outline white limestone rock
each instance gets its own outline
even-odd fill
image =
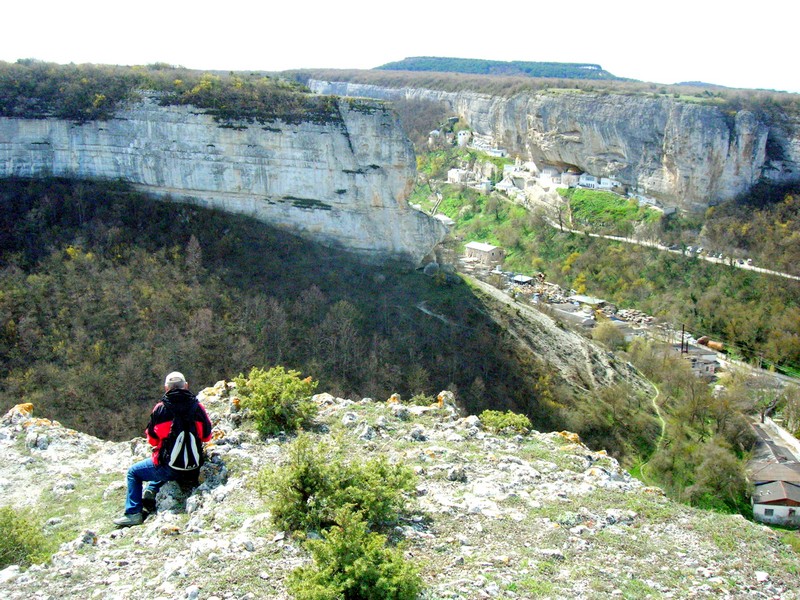
[[[159,106],[153,97],[123,108],[107,121],[94,121],[78,124],[65,120],[0,118],[0,177],[52,175],[126,180],[147,193],[246,215],[328,245],[342,247],[377,263],[393,257],[418,265],[447,232],[443,223],[409,206],[406,200],[414,183],[415,161],[411,146],[390,109],[381,103],[365,101],[355,105],[345,100],[338,103],[339,118],[328,122],[246,124],[233,128],[221,128],[212,117],[192,106]]]

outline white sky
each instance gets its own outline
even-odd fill
[[[118,2],[106,0],[14,0],[3,7],[0,60],[12,62],[22,57],[62,63],[144,64],[162,62],[198,69],[249,70],[282,70],[294,68],[370,68],[409,56],[442,56],[489,59],[597,63],[615,75],[659,83],[702,81],[735,87],[773,89],[800,92],[796,30],[800,5],[792,0],[737,1],[677,0],[656,3],[643,0],[578,0],[542,3],[535,0],[468,3],[439,2],[435,0],[363,1],[223,0],[216,2],[173,0]]]

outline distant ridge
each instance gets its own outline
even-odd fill
[[[599,64],[583,63],[571,63],[512,61],[508,62],[482,59],[451,58],[441,57],[409,57],[402,60],[385,64],[375,68],[379,70],[392,70],[446,72],[487,75],[523,76],[532,77],[578,79],[607,80],[623,80],[604,70]]]
[[[711,83],[699,81],[688,81],[684,82],[680,82],[672,85],[689,87],[712,88],[731,89],[729,87]]]

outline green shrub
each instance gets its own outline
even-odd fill
[[[296,531],[323,529],[334,524],[334,513],[344,505],[360,512],[370,528],[382,528],[393,524],[405,509],[407,493],[414,489],[415,477],[410,469],[403,465],[391,465],[384,456],[364,462],[346,462],[343,457],[335,455],[331,447],[324,444],[314,444],[309,435],[302,435],[289,447],[289,464],[274,470],[264,470],[257,476],[256,485],[260,495],[269,497],[268,503],[275,525],[283,529]]]
[[[417,394],[408,400],[408,404],[422,406],[429,406],[433,404],[437,401],[435,397],[424,394]]]
[[[401,550],[387,547],[385,536],[369,531],[367,523],[360,519],[360,515],[346,508],[336,512],[336,525],[322,534],[324,539],[308,541],[308,547],[315,561],[312,566],[298,568],[291,573],[287,582],[289,589],[298,600],[342,600],[347,599],[370,600],[410,600],[417,598],[422,588],[422,582],[416,567],[404,559]]]
[[[265,435],[274,434],[284,430],[293,431],[309,426],[317,412],[317,405],[310,399],[318,383],[309,377],[301,380],[299,371],[287,370],[280,366],[276,366],[267,371],[254,367],[246,378],[242,375],[234,379],[242,402],[242,407],[249,410],[259,431]]]
[[[490,410],[485,410],[478,416],[485,428],[494,432],[499,432],[507,430],[511,430],[515,432],[524,433],[531,429],[531,421],[527,416],[509,411],[504,413],[500,411]]]
[[[40,526],[33,518],[26,514],[9,507],[0,507],[0,569],[13,565],[28,566],[34,563],[43,561],[46,556],[46,541]]]

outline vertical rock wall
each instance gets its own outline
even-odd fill
[[[574,167],[596,176],[612,176],[623,183],[671,204],[698,209],[736,196],[762,179],[778,182],[800,180],[800,123],[788,117],[780,120],[744,110],[729,114],[715,106],[689,103],[670,98],[566,91],[528,92],[505,97],[469,92],[454,93],[412,88],[393,89],[367,85],[311,80],[308,85],[317,92],[386,99],[402,98],[441,101],[465,119],[477,134],[488,136],[511,153],[541,164]]]
[[[62,120],[0,118],[0,177],[68,176],[127,180],[145,192],[227,211],[246,214],[273,225],[284,227],[317,241],[351,250],[374,262],[394,258],[419,263],[445,235],[441,223],[410,207],[406,201],[415,177],[414,153],[392,113],[379,103],[339,101],[339,117],[326,122],[251,124],[238,127],[223,127],[194,107],[160,106],[150,99],[121,110],[110,120],[77,124]]]

